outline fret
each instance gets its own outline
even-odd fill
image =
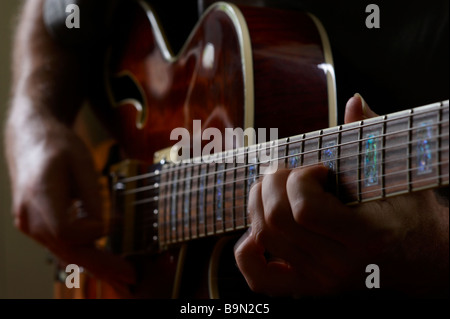
[[[215,181],[216,175],[217,165],[214,161],[208,165],[208,175],[206,179],[207,186],[206,193],[206,234],[211,235],[215,233]]]
[[[408,130],[409,126],[409,111],[403,111],[394,114],[388,115],[385,122],[385,132],[388,136],[384,140],[384,163],[383,167],[384,181],[384,195],[387,197],[397,195],[408,191],[408,174],[409,138],[409,134]]]
[[[247,165],[245,176],[246,181],[245,186],[245,201],[244,226],[248,226],[248,216],[247,211],[249,194],[251,187],[256,181],[258,177],[259,172],[258,163],[258,145],[252,145],[248,147],[248,152],[246,158]]]
[[[189,161],[185,170],[184,192],[183,207],[182,212],[183,210],[183,225],[184,229],[183,232],[185,240],[189,240],[191,235],[191,207],[192,185],[192,167]]]
[[[200,165],[194,165],[192,169],[192,176],[193,176],[191,184],[192,192],[190,207],[190,230],[191,238],[198,238],[198,226],[199,204],[199,181]]]
[[[317,149],[320,150],[322,149],[322,140],[323,130],[321,130],[319,131],[318,144]],[[318,151],[317,154],[317,163],[321,163],[321,156],[323,152],[324,151]]]
[[[413,122],[412,120],[413,110],[409,110],[408,123],[408,130],[409,128],[408,137],[408,143],[407,164],[407,181],[408,191],[409,193],[412,189],[412,156],[412,140],[413,136],[412,131]]]
[[[420,114],[415,114],[412,120],[412,136],[410,157],[411,167],[411,189],[414,190],[421,189],[430,184],[430,178],[434,176],[438,179],[437,159],[438,149],[438,124],[438,112],[430,112],[428,113]],[[436,187],[438,184],[436,181]]]
[[[364,121],[365,125],[362,130],[362,135],[363,137],[362,142],[363,150],[362,148],[363,170],[363,176],[361,186],[361,200],[364,201],[382,197],[381,172],[381,164],[383,160],[381,150],[382,144],[380,135],[381,135],[383,123],[380,123],[380,118],[372,118]]]
[[[340,174],[336,173],[340,171],[340,163],[341,151],[342,135],[342,126],[341,124],[338,128],[337,139],[337,151],[336,158],[337,156],[336,162],[336,166],[335,170],[336,174],[336,195],[339,199],[341,197],[340,190],[340,186],[339,188],[340,182]]]
[[[201,237],[205,236],[206,232],[206,190],[207,182],[208,164],[201,164],[200,169],[199,183],[198,192],[198,216],[197,214],[198,222],[198,236]]]
[[[381,197],[385,197],[386,193],[385,192],[385,158],[386,154],[385,150],[386,144],[386,135],[385,137],[386,129],[386,122],[387,116],[383,116],[382,128],[381,135],[382,135],[381,140],[381,159],[382,159],[380,164],[381,180]]]
[[[224,224],[224,215],[225,195],[224,184],[226,183],[225,176],[225,169],[226,165],[222,162],[223,163],[218,163],[217,166],[215,194],[215,232],[218,233],[223,232],[225,227]]]
[[[337,170],[337,160],[338,146],[337,148],[338,140],[338,133],[339,127],[334,127],[321,131],[319,145],[320,152],[319,153],[319,162],[323,165],[328,168],[331,173],[330,176],[330,181],[331,183],[331,175],[335,181],[329,185],[329,189],[338,195],[338,184],[337,180],[339,175],[336,174]]]
[[[448,124],[449,118],[449,108],[448,110],[449,102],[445,101],[440,109],[440,122],[443,123],[439,125],[440,129],[440,136],[439,140],[440,144],[439,143],[440,148],[439,155],[439,163],[438,168],[439,166],[440,185],[448,185],[449,181],[449,122]],[[442,108],[445,106],[447,108]]]
[[[247,148],[239,148],[236,152],[236,158],[235,189],[234,195],[235,201],[235,229],[239,229],[245,227],[245,220],[246,210],[245,203],[246,203],[245,199],[247,195],[245,186],[246,184],[246,169],[247,159],[246,152]]]
[[[320,138],[320,131],[316,131],[314,132],[308,133],[304,135],[304,138],[302,142],[303,143],[303,147],[302,165],[304,166],[314,164],[316,164],[320,161],[318,161],[320,154],[318,146],[319,146]]]
[[[176,166],[178,172],[177,189],[177,201],[176,224],[176,233],[178,241],[182,241],[184,238],[183,230],[184,232],[184,224],[183,220],[184,216],[184,211],[183,206],[184,202],[184,198],[187,194],[186,195],[185,182],[185,173],[186,169],[184,163],[181,163]]]
[[[282,138],[284,139],[279,139],[276,144],[278,145],[278,159],[279,157],[278,164],[278,168],[280,169],[287,168],[288,158],[287,159],[288,153],[288,148],[289,138]]]
[[[178,187],[178,176],[179,172],[175,168],[176,166],[177,165],[173,164],[169,167],[172,171],[170,182],[171,183],[170,206],[170,236],[171,242],[176,242],[177,238],[176,227],[177,223],[177,201],[178,195],[177,197]]]
[[[364,121],[359,121],[358,140],[358,153],[357,174],[357,198],[358,202],[362,202],[362,194],[361,196],[362,190],[362,181],[361,166],[363,162],[362,159],[363,158],[362,151],[362,146],[363,142],[360,140],[362,140],[363,132],[363,127]]]
[[[164,164],[161,169],[160,192],[159,196],[160,200],[159,199],[158,218],[158,224],[159,234],[158,234],[161,247],[165,246],[169,238],[166,226],[167,222],[166,217],[168,214],[167,196],[168,194],[168,173],[166,172],[168,164]]]
[[[232,150],[226,153],[228,157],[232,158],[232,162],[228,160],[225,166],[226,170],[225,175],[225,188],[224,192],[225,196],[224,211],[224,223],[225,231],[231,230],[235,230],[235,191],[236,177],[236,173],[235,166],[236,168],[235,152]]]
[[[360,144],[359,140],[360,134],[359,122],[353,122],[345,125],[339,133],[341,146],[338,148],[340,157],[339,162],[339,169],[337,174],[340,183],[339,190],[339,194],[342,201],[346,203],[353,203],[359,201],[360,187],[360,178],[359,174],[360,170],[359,168],[360,164]]]
[[[171,184],[173,173],[171,169],[172,165],[170,163],[167,167],[168,172],[167,175],[167,196],[166,201],[167,209],[167,213],[165,216],[166,241],[168,243],[170,243],[172,238],[171,225]]]
[[[293,169],[292,168],[300,167],[303,163],[303,154],[302,156],[304,145],[304,141],[305,135],[303,134],[299,135],[289,138],[288,153],[286,161],[287,168]]]
[[[263,143],[257,145],[257,161],[258,165],[256,166],[257,170],[257,177],[261,175],[270,174],[276,172],[278,165],[278,141],[272,141]]]
[[[441,155],[442,143],[442,123],[443,117],[442,112],[442,108],[440,105],[438,112],[438,123],[439,123],[437,127],[437,168],[436,166],[437,172],[437,183],[438,185],[442,185],[441,169],[442,163]]]
[[[334,127],[322,131],[320,137],[320,144],[319,149],[321,149],[319,162],[322,162],[322,164],[335,173],[337,172],[337,165],[338,149],[337,145],[339,144],[338,139],[338,133],[339,127]]]

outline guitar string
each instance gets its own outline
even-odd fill
[[[194,188],[187,191],[181,191],[174,194],[170,194],[166,196],[156,196],[138,200],[134,201],[129,204],[134,206],[151,203],[152,202],[157,202],[168,198],[171,199],[174,197],[179,197],[180,199],[177,199],[177,203],[181,199],[180,195],[185,195],[193,193],[197,193],[200,191],[204,191],[204,196],[206,197],[209,195],[208,192],[215,191],[214,187],[209,187],[208,189],[204,188],[203,190],[199,188]],[[387,174],[382,174],[375,176],[378,178],[388,178],[398,174],[413,172],[417,168],[412,168],[404,170]],[[364,182],[368,179],[366,178],[362,179],[358,179],[344,183],[339,183],[339,188],[344,188],[348,185],[356,185],[359,183]],[[400,187],[401,183],[396,185],[382,187],[370,192],[380,191],[388,189],[390,187]],[[432,167],[446,164],[450,161],[443,161],[430,165]],[[415,183],[419,183],[423,181],[423,179],[419,178],[411,182],[411,184]],[[375,187],[380,185],[375,185],[365,186],[364,184],[363,188]],[[223,193],[230,191],[223,187]],[[237,182],[234,184],[236,185],[244,187],[244,184],[237,184]],[[360,195],[364,194],[364,192],[360,192],[355,195]],[[215,188],[222,187],[220,185]],[[205,202],[208,204],[211,202]]]
[[[317,148],[292,155],[296,156],[299,155],[303,156],[309,154],[313,154],[316,152],[327,150],[334,148],[340,147],[341,148],[353,144],[365,142],[371,139],[378,139],[400,135],[402,133],[408,133],[417,129],[421,129],[424,127],[419,127],[415,128],[411,128],[393,132],[364,138],[353,141],[332,145],[325,147]],[[169,167],[163,170],[166,173],[178,172],[181,170],[190,168],[201,165],[218,164],[213,160],[212,162],[194,163],[189,163],[188,165],[178,164],[168,164]],[[271,149],[270,150],[281,147],[278,145],[274,145],[265,148],[264,150],[250,150],[246,152],[243,156],[261,152],[265,151],[267,156],[267,150]],[[239,167],[246,167],[251,166],[255,164],[266,164],[276,160],[283,159],[283,157],[279,157],[265,162],[255,163],[249,163]],[[299,144],[299,149],[302,144],[304,149],[304,140],[299,140],[297,141],[290,142],[286,144]],[[323,139],[321,136],[311,137],[311,140],[316,139],[315,143],[322,142],[323,145]],[[433,126],[443,124],[449,121],[432,124]],[[438,135],[431,138],[439,138],[447,135]],[[417,142],[422,140],[413,140],[409,143]],[[240,155],[230,157],[226,158],[233,159]],[[404,143],[392,146],[390,147],[394,147],[400,145],[404,145]],[[227,164],[225,161],[225,163],[222,161],[223,164]],[[219,159],[225,159],[220,157]]]
[[[203,189],[207,190],[207,189],[224,186],[231,184],[235,184],[239,182],[243,182],[254,179],[258,174],[254,176],[247,176],[241,179],[229,181],[226,181],[225,171],[218,171],[206,174],[202,174],[188,178],[183,178],[177,179],[177,181],[157,183],[147,186],[134,188],[120,193],[123,196],[136,193],[161,189],[166,186],[171,188],[176,183],[177,187],[185,185],[188,181],[192,186],[192,182],[195,181],[199,184],[202,178],[205,185]],[[325,164],[345,158],[349,159],[353,158],[357,159],[360,155],[368,155],[362,152],[355,154],[351,154],[344,157],[333,158],[321,161],[300,165],[296,167],[288,167],[291,168],[295,168],[299,167],[304,168],[318,165],[319,164]],[[387,160],[385,156],[376,166],[384,164],[383,165],[401,160],[406,160],[418,156],[414,153],[412,153],[407,156],[402,156]],[[339,172],[335,172],[335,176],[343,175],[353,171],[357,172],[363,170],[365,164],[361,161],[360,165],[346,170],[340,170]],[[208,177],[214,177],[220,174],[223,175],[225,182],[219,183],[214,182],[214,184],[208,183]],[[427,151],[431,152],[441,152],[448,151],[448,148],[434,148]],[[231,170],[242,175],[246,175],[244,171],[240,172],[238,170],[244,167],[235,167],[229,170]],[[399,171],[388,174],[399,174],[405,171]],[[295,157],[299,155],[294,154],[284,158]],[[382,175],[377,175],[377,177],[381,177],[390,176],[387,174]],[[405,143],[400,145],[396,145],[396,147],[400,146],[404,149]],[[381,149],[373,152],[383,152],[383,147]],[[362,179],[353,182],[359,182],[367,178]],[[414,167],[410,169],[418,169],[418,167]],[[252,164],[256,166],[261,164]]]
[[[192,183],[193,180],[202,179],[207,182],[208,177],[213,177],[220,175],[226,176],[227,173],[231,172],[235,172],[251,166],[267,164],[269,162],[263,162],[261,163],[255,163],[247,165],[237,166],[221,170],[217,170],[203,174],[192,175],[189,177],[185,177],[177,179],[177,183],[188,182]],[[287,167],[290,168],[305,167],[313,165],[324,164],[336,161],[342,162],[342,160],[347,159],[356,158],[362,155],[367,155],[367,151],[361,151],[363,152],[352,154],[348,154],[344,156],[335,157],[320,161],[301,165],[293,167]],[[120,194],[125,195],[136,193],[143,191],[149,191],[167,186],[167,185],[172,186],[174,181],[169,182],[156,182],[152,185],[143,186],[129,189]],[[404,143],[382,148],[376,151],[372,151],[369,153],[376,152],[382,152],[388,149],[402,148],[399,150],[404,150],[406,145],[409,145]],[[300,153],[296,153],[274,159],[273,162],[288,159],[295,157],[304,157],[304,154]],[[386,160],[386,156],[381,163],[385,164],[400,160],[408,159],[408,157],[402,156]],[[340,170],[334,174],[337,175],[342,175],[354,170],[361,169],[364,167],[362,165],[358,167],[346,170]],[[441,148],[439,149],[430,149],[429,152],[442,152],[448,150],[448,148]],[[409,157],[414,157],[418,154],[414,152],[409,155]],[[414,140],[408,143],[413,144],[422,140]],[[448,136],[448,134],[444,134],[437,137],[443,137]],[[217,184],[215,185],[210,185],[207,187],[217,186],[223,184]],[[248,177],[245,179],[251,179],[254,177]],[[227,182],[232,184],[233,182]]]
[[[160,202],[161,200],[177,198],[177,206],[181,203],[184,207],[184,197],[179,196],[182,195],[197,193],[201,190],[197,188],[198,189],[192,189],[188,192],[179,192],[175,194],[171,194],[166,196],[158,196],[131,202],[127,206],[136,206],[145,204],[149,204],[153,202]],[[368,188],[379,187],[372,190],[365,191],[361,192],[361,191],[348,195],[360,196],[369,193],[381,192],[393,188],[398,188],[406,184],[399,184],[383,187],[379,184],[375,185],[365,186],[362,188]],[[204,192],[204,201],[203,206],[206,206],[217,203],[217,197],[210,193],[216,190],[212,188]],[[434,179],[436,180],[449,175],[435,175],[431,177],[424,176],[408,183],[412,185],[422,183],[425,181]],[[366,181],[368,179],[360,179],[338,185],[341,187],[348,185],[357,185],[358,183]],[[391,177],[396,174],[400,174],[398,172],[394,172],[391,174],[381,175],[377,175],[377,177],[382,178],[382,176],[387,177]],[[243,197],[232,197],[236,200],[242,199],[248,196],[249,192],[247,189]],[[449,161],[434,163],[432,167],[444,164],[449,162]],[[402,173],[414,171],[415,167],[410,169],[402,170]],[[241,184],[240,185],[243,191],[245,185]],[[223,189],[223,196],[227,190]],[[198,201],[190,199],[189,202]],[[212,200],[207,199],[212,196]],[[223,199],[225,199],[225,195]]]
[[[315,139],[322,140],[326,137],[333,135],[338,135],[347,132],[355,131],[356,135],[360,131],[369,126],[379,125],[381,126],[390,121],[395,121],[408,118],[415,116],[437,111],[444,112],[448,110],[448,105],[447,105],[428,110],[418,113],[410,113],[407,115],[401,117],[389,119],[384,119],[383,121],[355,126],[349,127],[345,129],[342,129],[343,126],[350,126],[352,123],[341,125],[334,128],[339,128],[338,131],[331,132],[324,134],[315,135],[310,137],[305,137],[315,132],[314,132],[297,135],[297,137],[303,135],[302,139],[297,140],[270,146],[267,146],[264,150],[275,148],[275,147],[279,148],[282,146],[288,146],[296,143],[301,144]],[[251,152],[259,152],[264,151],[261,149],[249,150],[251,147],[246,147],[219,153],[219,154],[234,153],[228,156],[222,156],[221,159],[233,159],[239,156],[244,156]],[[387,133],[354,141],[347,142],[347,144],[357,143],[365,141],[371,138],[380,138],[398,135],[400,133],[408,133],[412,131],[424,128],[423,126],[415,126],[404,130]],[[127,177],[122,179],[122,183],[132,182],[144,178],[156,176],[159,174],[159,170],[157,174],[153,172]],[[184,166],[179,164],[165,164],[169,166],[173,165],[172,169],[167,167],[166,172],[171,172],[177,170],[194,167],[202,163],[186,162]],[[433,126],[441,125],[448,123],[448,119],[440,121],[431,124],[430,127]],[[342,144],[333,145],[333,147],[340,147],[346,144]],[[311,152],[330,148],[324,148],[312,150]],[[273,142],[261,143],[264,144],[272,144],[277,141],[271,141]],[[292,139],[296,136],[284,139]],[[325,130],[315,131],[317,132],[321,132]],[[360,121],[360,123],[366,121],[366,120]],[[379,116],[383,118],[387,116]],[[191,159],[188,161],[192,161],[195,159]]]
[[[251,163],[240,165],[242,163],[208,163],[198,164],[190,168],[197,167],[199,171],[203,168],[198,167],[203,165],[205,167],[211,165],[219,165],[234,164],[234,167],[218,170],[211,172],[196,174],[192,175],[189,179],[191,180],[205,177],[206,180],[210,176],[214,176],[220,173],[226,173],[230,171],[235,171],[244,168],[252,167],[250,166],[269,164],[275,162],[293,157],[300,157],[304,158],[309,155],[313,155],[317,158],[319,153],[327,150],[340,148],[359,143],[366,140],[373,139],[380,139],[382,136],[374,136],[363,140],[347,142],[317,149],[297,153],[293,153],[288,155],[275,158],[270,160],[257,163]],[[381,147],[375,152],[381,152],[400,147],[404,148],[407,144],[415,144],[424,141],[424,139],[417,139],[403,143]],[[316,164],[327,163],[336,160],[340,160],[356,156],[367,155],[367,150],[363,150],[359,153],[353,154],[349,154],[342,156],[341,155],[314,163]],[[176,170],[164,169],[162,172],[160,169],[158,175],[152,175],[155,177],[162,173],[167,174],[174,171],[179,172],[184,169],[185,171],[189,168],[185,166],[179,166]],[[428,139],[434,141],[436,139],[440,139],[448,137],[449,133],[434,136]],[[166,184],[172,185],[173,181],[166,182]],[[160,183],[159,186],[165,186],[165,183]],[[183,181],[188,180],[185,178],[177,181]],[[124,183],[122,179],[120,183]],[[134,190],[132,189],[128,191]]]
[[[205,178],[205,181],[208,177],[215,176],[221,174],[226,174],[230,172],[234,172],[238,170],[252,166],[266,164],[295,157],[303,157],[304,159],[305,153],[293,153],[288,155],[277,158],[268,162],[263,162],[237,166],[232,167],[221,170],[217,170],[203,174],[192,175],[192,172],[187,170],[185,171],[191,173],[191,177],[184,177],[180,179],[177,179],[177,182],[183,182],[190,181],[202,178]],[[122,193],[124,194],[129,194],[136,193],[140,191],[147,191],[168,185],[172,185],[174,182],[165,182],[161,183],[155,183],[155,185],[144,186],[130,189]],[[362,155],[366,155],[365,150],[364,152],[352,154],[346,154],[348,155],[328,159],[320,162],[316,162],[316,164],[321,164],[330,162],[335,160],[339,160],[348,159]],[[404,142],[400,144],[392,145],[388,147],[382,148],[379,152],[400,147],[403,149],[405,146]],[[343,174],[352,170],[340,171],[335,174]],[[392,160],[406,159],[403,157],[398,157]],[[409,143],[415,143],[422,140],[414,140]],[[227,165],[227,163],[217,164],[218,165]],[[447,135],[441,135],[437,137],[442,137]],[[164,175],[168,172],[163,171]],[[235,163],[228,163],[231,164],[238,165]],[[438,151],[434,149],[430,151]]]

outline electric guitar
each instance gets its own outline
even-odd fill
[[[105,64],[105,96],[97,100],[95,111],[120,147],[120,152],[126,160],[110,167],[111,225],[106,247],[135,262],[141,275],[139,284],[135,291],[136,297],[161,298],[224,298],[230,293],[235,297],[250,292],[235,264],[232,252],[233,243],[249,225],[246,209],[250,186],[269,167],[303,167],[321,163],[334,172],[337,194],[346,204],[357,204],[426,189],[448,185],[448,100],[425,106],[344,125],[337,125],[336,101],[332,55],[325,30],[315,17],[306,13],[265,8],[238,6],[228,3],[214,3],[204,14],[180,52],[174,56],[166,40],[155,13],[146,3],[140,2],[122,9],[123,19],[117,28],[115,42],[108,54]],[[188,150],[211,127],[223,133],[229,128],[256,128],[278,128],[278,138],[262,143],[246,143],[242,139],[221,140],[222,150],[211,155],[199,157],[185,156],[181,158],[171,132],[177,128],[185,128],[189,135]],[[85,279],[84,297],[120,297],[104,283],[100,284],[92,279]],[[204,150],[207,145],[205,139],[199,147]]]

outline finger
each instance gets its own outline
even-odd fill
[[[294,235],[296,230],[294,221],[288,199],[286,187],[286,182],[291,170],[287,169],[282,169],[273,174],[267,175],[261,185],[261,192],[262,208],[259,204],[256,210],[264,212],[264,223],[270,228],[287,233],[287,236]]]
[[[286,180],[291,170],[281,170],[276,173],[266,176],[264,182],[259,185],[251,195],[252,225],[252,232],[255,236],[255,240],[261,245],[270,256],[269,261],[279,261],[280,259],[294,266],[297,272],[304,274],[315,280],[317,287],[324,287],[329,285],[330,279],[334,276],[328,264],[317,262],[321,258],[316,258],[304,251],[307,246],[301,239],[305,239],[306,235],[295,222],[292,215],[286,192]],[[310,243],[314,245],[318,244],[312,238],[308,238]],[[308,249],[311,253],[315,253],[309,246]]]
[[[368,105],[359,93],[357,93],[351,98],[350,98],[346,105],[344,119],[345,123],[349,123],[362,120],[373,117],[378,115],[370,109]]]
[[[326,184],[328,180],[328,170],[319,164],[318,166],[310,167],[292,171],[288,179],[288,196],[295,221],[302,226],[311,231],[340,242],[347,246],[356,238],[365,239],[371,232],[371,228],[379,222],[370,217],[370,215],[362,213],[358,213],[341,203],[338,198],[331,193],[325,191]]]
[[[254,236],[248,234],[235,249],[235,255],[238,267],[243,274],[250,288],[255,292],[278,296],[287,295],[292,295],[293,293],[292,287],[301,286],[295,274],[287,264],[270,262],[268,264],[264,256],[265,248],[256,242]]]

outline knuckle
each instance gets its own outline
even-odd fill
[[[283,228],[283,212],[286,208],[281,202],[277,201],[276,202],[272,201],[265,208],[265,215],[266,223],[271,227],[273,227],[277,229]]]
[[[305,175],[305,170],[303,169],[293,169],[289,174],[287,180],[287,187],[294,187],[302,183],[303,180]]]
[[[266,237],[266,233],[263,228],[264,227],[259,227],[259,225],[252,225],[252,231],[251,236],[253,236],[253,239],[256,244],[264,246]]]
[[[304,226],[310,226],[313,220],[312,211],[313,211],[312,206],[312,205],[309,199],[302,198],[295,202],[292,206],[292,212],[294,219],[295,220],[297,224]]]

